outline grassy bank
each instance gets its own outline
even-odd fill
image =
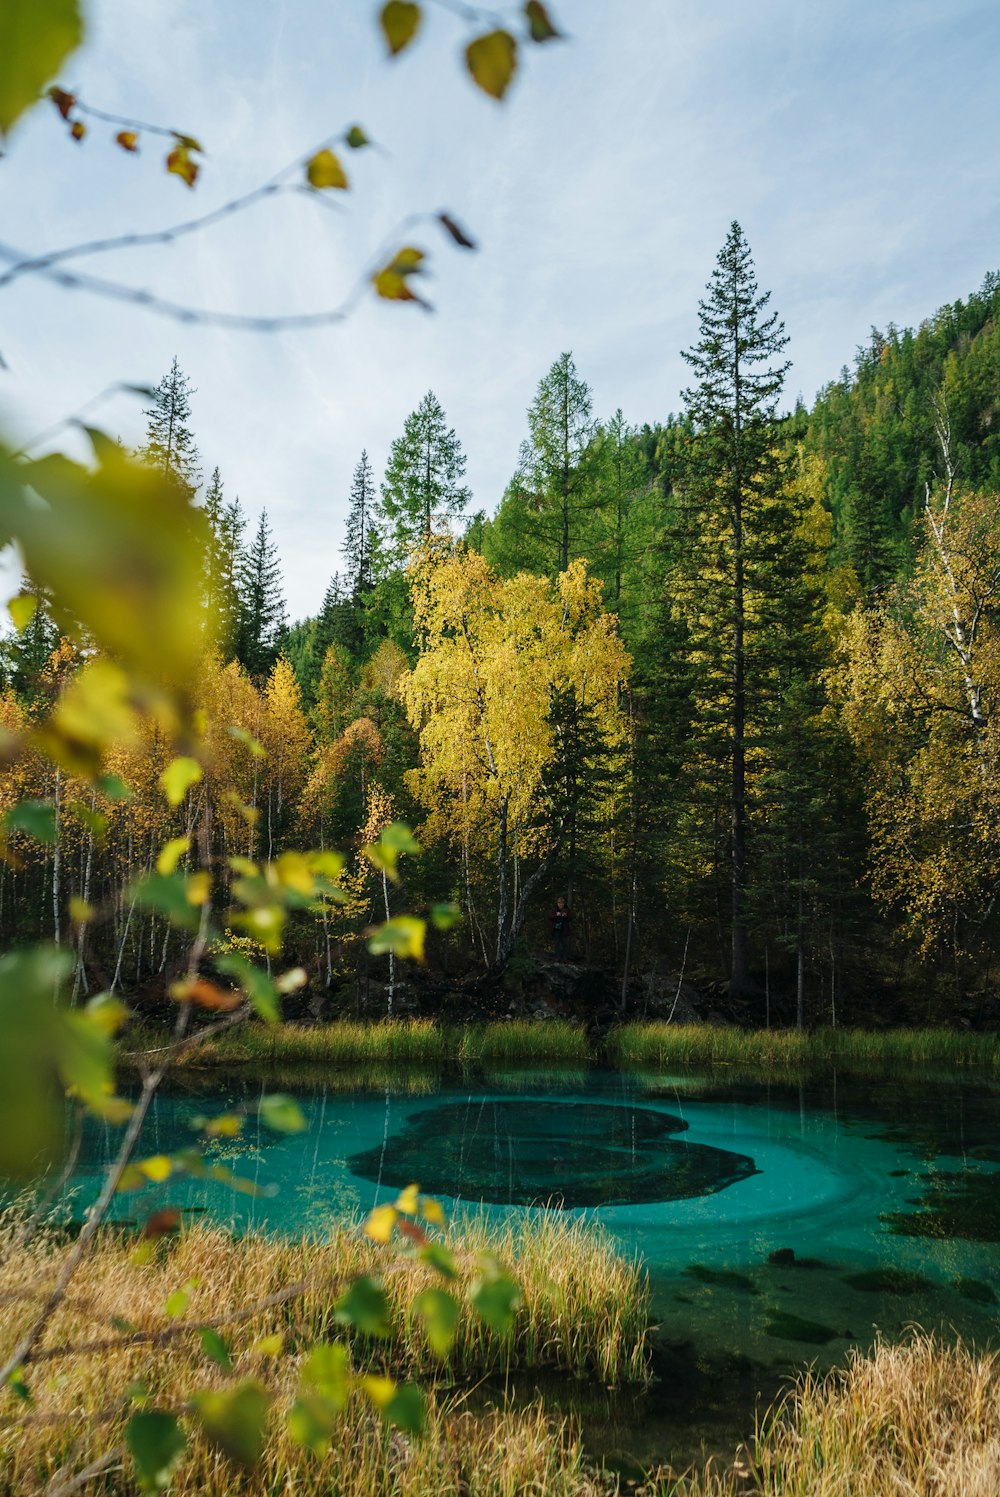
[[[847,1369],[820,1379],[806,1374],[783,1404],[761,1424],[755,1443],[732,1472],[696,1474],[679,1482],[661,1481],[661,1497],[820,1497],[992,1497],[1000,1490],[1000,1363],[995,1355],[979,1356],[961,1347],[951,1348],[919,1334],[905,1346],[879,1346],[869,1358],[855,1352]]]
[[[342,1441],[322,1464],[293,1445],[274,1420],[275,1438],[260,1472],[246,1484],[196,1439],[178,1490],[216,1492],[389,1493],[589,1493],[596,1489],[584,1470],[577,1435],[565,1421],[549,1419],[541,1410],[470,1413],[463,1390],[488,1373],[519,1367],[555,1368],[608,1385],[644,1381],[648,1375],[648,1307],[645,1271],[619,1257],[602,1236],[546,1213],[531,1228],[477,1229],[452,1242],[459,1259],[473,1273],[477,1254],[487,1248],[513,1268],[524,1298],[510,1338],[501,1338],[470,1311],[462,1311],[457,1341],[445,1365],[430,1352],[411,1306],[416,1293],[439,1281],[430,1271],[345,1230],[326,1242],[233,1239],[222,1230],[198,1225],[165,1246],[160,1257],[141,1267],[131,1260],[134,1241],[110,1232],[81,1268],[47,1332],[45,1348],[113,1337],[115,1324],[150,1332],[170,1327],[166,1300],[183,1285],[191,1296],[182,1316],[195,1328],[160,1347],[122,1346],[90,1356],[64,1355],[38,1362],[26,1372],[35,1402],[19,1406],[10,1398],[0,1414],[0,1491],[39,1491],[61,1466],[76,1472],[120,1441],[126,1411],[118,1396],[129,1384],[141,1383],[158,1406],[181,1406],[193,1387],[225,1386],[228,1380],[203,1353],[196,1326],[259,1302],[300,1279],[308,1282],[303,1294],[224,1330],[234,1366],[232,1378],[257,1376],[288,1406],[306,1347],[344,1335],[332,1312],[334,1299],[349,1279],[361,1273],[380,1277],[392,1306],[393,1335],[385,1342],[356,1338],[355,1364],[425,1382],[433,1391],[427,1434],[418,1442],[390,1433],[359,1406],[346,1414]],[[50,1239],[24,1253],[10,1231],[0,1249],[1,1351],[11,1344],[54,1279],[67,1248]],[[264,1356],[257,1343],[279,1332],[282,1353]],[[125,1478],[100,1490],[133,1492]]]
[[[285,1024],[270,1026],[253,1021],[214,1035],[187,1050],[180,1063],[189,1067],[278,1066],[289,1063],[335,1067],[365,1067],[402,1066],[439,1068],[447,1064],[589,1064],[594,1057],[582,1026],[559,1020],[541,1021],[514,1020],[482,1025],[441,1025],[426,1019],[395,1019],[370,1023],[344,1021],[312,1026]],[[129,1052],[166,1043],[162,1032],[134,1026],[127,1032],[124,1049]]]
[[[845,1072],[876,1074],[927,1068],[1000,1075],[1000,1036],[992,1033],[972,1033],[942,1029],[915,1030],[903,1029],[875,1033],[856,1029],[823,1029],[815,1031],[767,1030],[750,1031],[711,1025],[678,1025],[663,1023],[638,1023],[617,1027],[608,1035],[603,1052],[608,1063],[620,1069],[655,1069],[730,1067],[749,1073],[793,1075],[814,1070],[836,1068]]]
[[[870,1031],[844,1029],[751,1031],[705,1024],[681,1025],[654,1022],[617,1025],[602,1042],[591,1041],[582,1025],[563,1020],[513,1020],[481,1025],[441,1025],[432,1020],[410,1018],[375,1022],[341,1021],[324,1025],[265,1025],[255,1020],[213,1036],[187,1050],[180,1063],[186,1068],[310,1066],[349,1071],[369,1078],[409,1067],[433,1071],[452,1065],[497,1070],[504,1067],[581,1066],[604,1063],[620,1070],[728,1067],[749,1074],[793,1076],[834,1067],[845,1072],[876,1074],[927,1068],[1000,1076],[1000,1035],[942,1029]],[[125,1053],[165,1043],[164,1034],[142,1027],[127,1031]]]

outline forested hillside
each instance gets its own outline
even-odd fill
[[[320,613],[288,625],[279,554],[265,511],[253,524],[225,481],[225,453],[198,453],[196,397],[176,361],[157,389],[140,457],[200,502],[210,532],[201,585],[219,626],[204,648],[198,756],[208,769],[171,807],[158,780],[172,756],[153,726],[123,741],[102,789],[51,766],[43,748],[0,773],[6,832],[0,903],[7,930],[75,946],[78,992],[162,983],[184,943],[155,897],[134,892],[139,875],[196,861],[220,869],[216,900],[231,882],[304,842],[346,856],[345,900],[291,912],[284,940],[319,992],[346,1005],[390,959],[367,954],[363,932],[388,914],[437,912],[426,956],[450,974],[511,971],[550,949],[547,913],[558,893],[568,897],[576,956],[608,970],[626,1005],[670,974],[722,986],[747,1017],[821,1020],[960,1011],[987,987],[1000,928],[1000,749],[994,708],[1000,681],[1000,277],[911,330],[877,332],[810,408],[782,415],[785,328],[757,286],[747,241],[734,224],[702,301],[681,410],[655,427],[631,428],[621,410],[596,414],[585,373],[565,351],[541,375],[515,468],[503,498],[469,492],[462,441],[432,390],[402,422],[384,474],[375,473],[360,436],[346,527]],[[43,596],[2,647],[2,726],[20,729],[102,665],[88,648],[61,638]],[[399,821],[412,826],[421,850],[397,832],[383,867],[358,850]],[[243,919],[248,953],[266,952],[275,933],[254,924],[252,907]],[[86,910],[100,903],[115,919],[90,940]]]

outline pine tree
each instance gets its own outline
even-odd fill
[[[184,375],[175,356],[170,369],[156,388],[153,406],[143,412],[147,419],[146,439],[139,451],[140,458],[170,477],[192,497],[197,490],[201,480],[200,458],[191,426],[190,396],[195,393],[188,378]]]
[[[285,603],[282,588],[280,565],[265,511],[261,513],[253,542],[240,559],[238,582],[239,600],[239,615],[236,656],[251,677],[259,678],[269,674],[275,663],[286,622]]]
[[[207,608],[216,621],[218,645],[224,661],[233,658],[239,624],[239,576],[245,519],[238,498],[228,505],[224,498],[224,487],[219,468],[215,467],[205,496],[204,509],[209,531],[205,568],[205,592]]]
[[[563,352],[540,382],[528,415],[529,437],[522,446],[519,465],[519,484],[522,500],[533,513],[534,528],[544,533],[551,557],[549,569],[562,573],[580,552],[580,531],[596,500],[591,488],[592,473],[587,458],[594,431],[590,388],[578,375],[571,352]]]
[[[393,442],[381,491],[380,514],[384,524],[385,560],[396,565],[403,563],[413,549],[436,533],[447,531],[450,519],[461,514],[470,500],[470,490],[462,482],[466,469],[466,457],[454,429],[447,426],[445,413],[431,390],[405,421],[402,435]]]
[[[680,572],[692,665],[699,678],[702,735],[710,793],[725,795],[729,848],[729,916],[732,990],[737,996],[746,989],[748,974],[748,700],[756,713],[760,705],[765,667],[756,647],[775,629],[770,646],[780,645],[780,596],[782,581],[774,566],[792,544],[795,527],[782,500],[787,494],[787,468],[777,446],[777,402],[789,364],[779,359],[788,340],[776,313],[766,313],[770,293],[759,294],[751,253],[738,222],[733,222],[699,309],[700,338],[685,355],[696,382],[682,393],[695,428],[684,481],[683,517],[686,533]],[[795,559],[786,554],[785,578],[795,570]]]
[[[359,602],[373,585],[373,524],[376,496],[373,473],[367,452],[363,450],[353,475],[344,543],[342,550],[345,559],[347,576],[355,602]]]

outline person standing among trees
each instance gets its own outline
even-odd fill
[[[572,916],[564,896],[559,894],[549,916],[549,920],[553,946],[553,953],[556,960],[566,960],[569,955],[570,932]]]

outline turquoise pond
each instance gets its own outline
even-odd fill
[[[789,1372],[809,1361],[828,1366],[882,1334],[894,1339],[913,1323],[980,1344],[1000,1341],[1000,1088],[935,1078],[872,1081],[831,1077],[805,1085],[753,1084],[712,1076],[511,1072],[459,1079],[403,1073],[387,1086],[366,1090],[341,1074],[290,1087],[287,1073],[268,1081],[204,1073],[157,1097],[139,1146],[142,1153],[170,1152],[194,1142],[198,1117],[237,1108],[248,1112],[243,1138],[213,1148],[212,1155],[258,1187],[253,1197],[211,1182],[179,1179],[117,1198],[116,1217],[137,1222],[167,1203],[245,1231],[322,1235],[337,1223],[358,1217],[414,1179],[439,1197],[451,1216],[471,1212],[502,1220],[545,1203],[601,1225],[627,1254],[640,1255],[650,1272],[659,1362],[659,1412],[607,1408],[592,1418],[606,1426],[596,1444],[640,1449],[636,1428],[683,1422],[689,1452],[752,1429],[752,1402],[773,1396]],[[78,1219],[92,1198],[115,1143],[115,1129],[89,1130],[64,1212]],[[306,1132],[288,1136],[268,1133],[255,1116],[261,1090],[295,1091],[308,1121]]]

